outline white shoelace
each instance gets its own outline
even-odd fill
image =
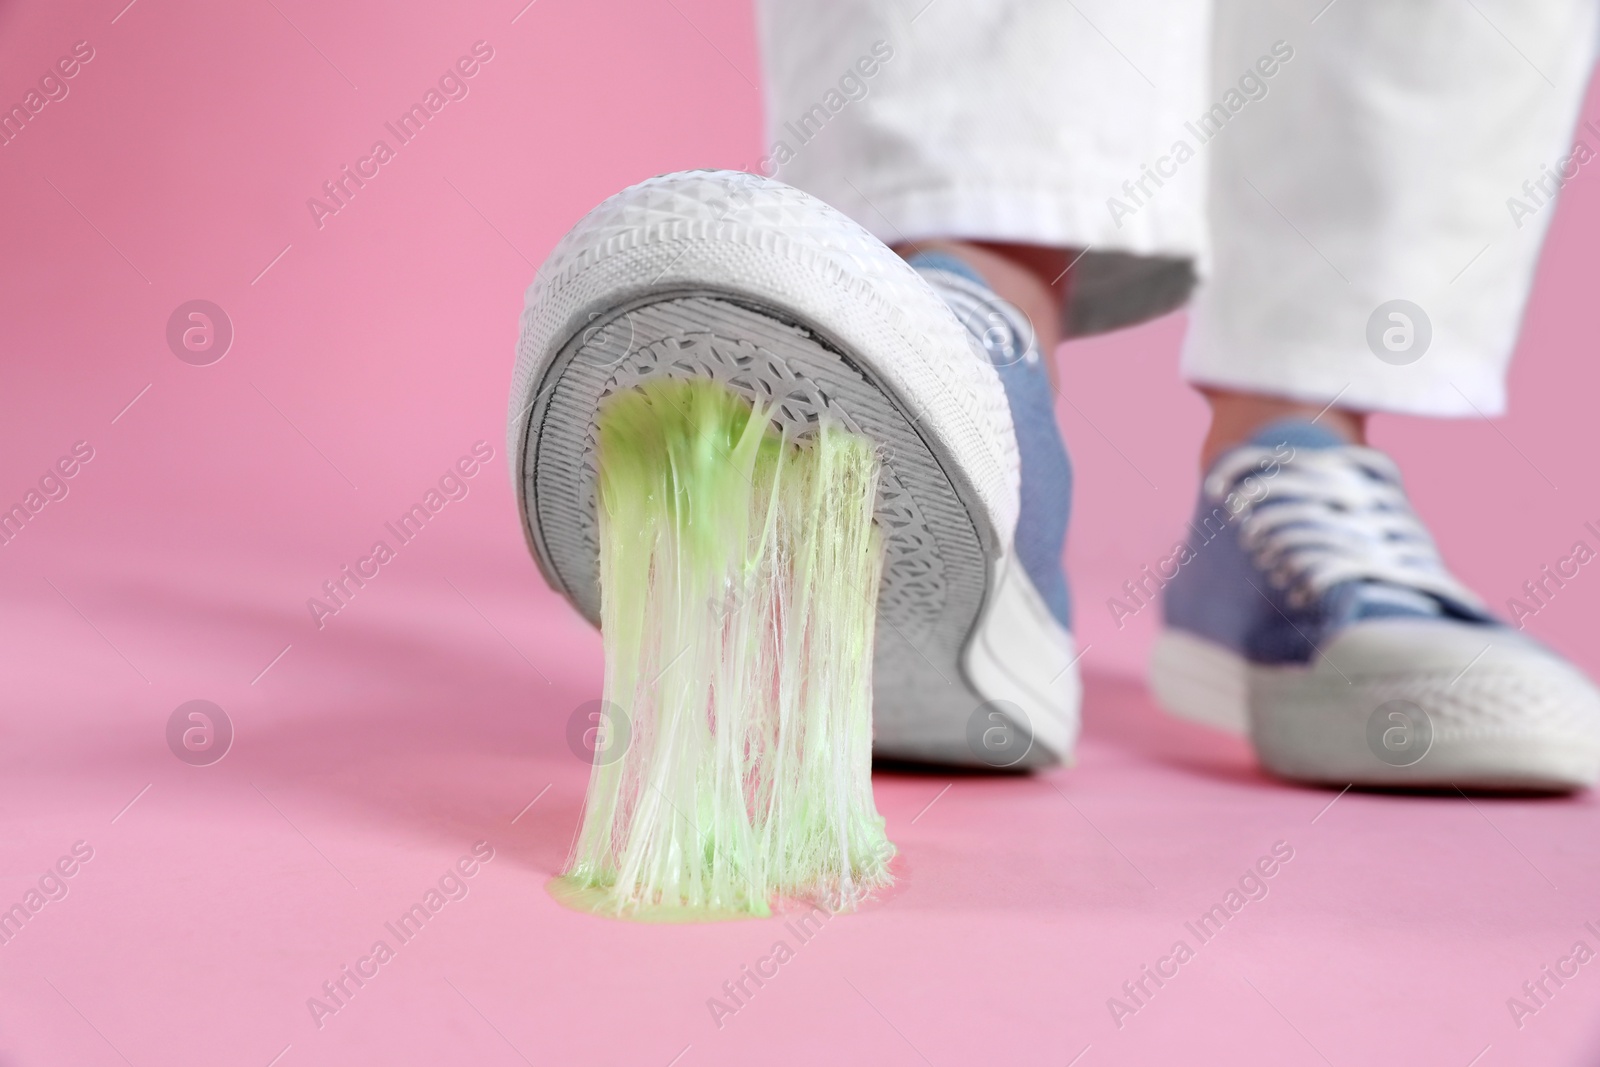
[[[1276,588],[1287,590],[1289,603],[1299,608],[1343,581],[1366,580],[1432,593],[1464,605],[1480,607],[1481,601],[1446,570],[1430,534],[1412,511],[1393,461],[1377,450],[1359,445],[1320,449],[1299,449],[1287,462],[1274,450],[1258,446],[1235,449],[1218,461],[1204,483],[1207,497],[1219,501],[1235,491],[1244,505],[1234,518],[1240,530],[1240,543]],[[1276,474],[1265,474],[1262,461],[1278,465]]]

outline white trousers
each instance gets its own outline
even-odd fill
[[[758,12],[767,85],[768,151],[758,168],[833,204],[890,244],[941,236],[1041,244],[1087,251],[1073,268],[1064,323],[1070,337],[1116,328],[1192,303],[1182,367],[1187,380],[1363,409],[1446,416],[1502,413],[1507,367],[1556,191],[1600,151],[1600,121],[1574,129],[1596,49],[1596,0],[848,0],[760,0]]]

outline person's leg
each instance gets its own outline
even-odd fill
[[[1203,175],[1198,165],[1158,175],[1145,164],[1166,159],[1172,133],[1202,98],[1208,13],[1205,4],[1123,5],[1094,10],[1092,24],[1079,9],[1050,0],[1012,0],[984,5],[899,3],[894,0],[761,0],[759,22],[767,82],[768,154],[753,168],[824,199],[898,251],[945,302],[1001,381],[1018,456],[1018,519],[969,640],[962,672],[978,693],[1076,724],[1078,686],[1069,597],[1061,569],[1072,473],[1054,416],[1053,349],[1062,335],[1114,328],[1170,309],[1186,298],[1204,250]],[[906,736],[895,724],[917,706],[925,723],[930,694],[880,669],[875,706],[881,740]],[[1042,668],[1041,686],[1024,695],[1024,667]],[[895,627],[879,628],[880,647],[901,639]]]
[[[1596,24],[1593,0],[1552,0],[1514,7],[1427,0],[1381,5],[1335,3],[1309,21],[1302,6],[1282,0],[1219,0],[1215,107],[1201,120],[1211,156],[1215,273],[1196,300],[1183,368],[1213,408],[1202,489],[1189,543],[1164,589],[1164,631],[1152,660],[1152,682],[1159,699],[1178,714],[1249,730],[1264,764],[1286,776],[1331,783],[1569,789],[1600,779],[1600,694],[1574,667],[1501,622],[1448,569],[1407,500],[1393,462],[1364,443],[1366,412],[1453,416],[1497,414],[1504,409],[1504,376],[1549,211],[1518,208],[1525,177],[1568,155],[1574,116],[1592,65]]]
[[[1205,98],[1210,4],[1186,2],[1108,6],[1088,19],[1076,7],[1053,0],[1018,0],[980,5],[911,3],[895,0],[759,0],[758,17],[766,86],[766,154],[750,168],[802,189],[843,211],[904,255],[942,239],[975,267],[1001,271],[990,283],[1009,287],[1015,265],[1059,290],[1062,270],[1072,262],[1073,301],[1066,311],[1066,335],[1082,335],[1133,323],[1181,305],[1207,252],[1203,168],[1186,148],[1174,162],[1174,137]],[[1046,314],[1041,301],[1033,325],[1044,338],[1064,312],[1059,301]]]
[[[1210,424],[1200,450],[1200,467],[1207,471],[1224,452],[1248,440],[1265,425],[1288,420],[1315,421],[1338,434],[1344,440],[1353,444],[1366,444],[1367,413],[1334,404],[1315,404],[1271,393],[1198,385],[1198,389],[1206,399],[1210,410]]]
[[[1217,396],[1236,443],[1251,429],[1229,407],[1237,393],[1302,401],[1313,414],[1331,402],[1346,410],[1465,417],[1500,414],[1505,409],[1505,373],[1546,226],[1555,212],[1537,188],[1531,201],[1524,182],[1569,155],[1578,107],[1594,61],[1595,0],[1462,4],[1449,0],[1330,5],[1311,23],[1303,5],[1282,0],[1219,0],[1213,96],[1243,104],[1235,114],[1223,107],[1211,120],[1209,209],[1214,236],[1214,273],[1196,297],[1182,365],[1187,380]]]

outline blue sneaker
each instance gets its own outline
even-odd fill
[[[652,178],[606,199],[559,241],[527,292],[508,414],[508,454],[525,537],[550,585],[598,626],[602,613],[599,561],[597,413],[610,395],[657,381],[711,381],[768,406],[775,426],[802,438],[824,419],[872,439],[883,458],[874,516],[885,543],[873,651],[873,752],[878,757],[978,767],[1042,768],[1069,758],[1078,731],[1079,687],[1060,554],[1070,472],[1049,416],[1051,394],[1027,322],[956,261],[913,268],[859,225],[801,191],[746,173],[696,170]]]
[[[1011,557],[1021,566],[999,580],[990,612],[969,646],[969,663],[993,660],[985,691],[1017,690],[1004,715],[1015,718],[1022,707],[1046,708],[1045,716],[1058,724],[1048,734],[1067,738],[1068,751],[1060,751],[1061,740],[1050,742],[1065,760],[1077,733],[1081,686],[1072,634],[1071,596],[1063,565],[1072,489],[1072,466],[1054,415],[1054,391],[1030,321],[1017,307],[997,295],[975,270],[954,255],[926,251],[907,260],[950,307],[987,360],[995,367],[1005,392],[1017,442],[1020,472],[1020,504]],[[1000,728],[985,726],[969,735],[969,744],[981,761],[997,767],[1010,765],[1019,741]],[[1015,664],[1017,650],[1028,646],[1050,666],[1027,685]],[[1024,733],[1046,735],[1039,725],[1018,723]],[[1000,670],[1002,659],[1013,663]]]
[[[1284,777],[1325,784],[1502,789],[1574,790],[1600,779],[1600,694],[1582,673],[1539,643],[1499,622],[1443,565],[1431,537],[1409,505],[1392,460],[1372,448],[1351,445],[1315,424],[1290,420],[1264,427],[1250,442],[1221,456],[1207,474],[1188,540],[1162,571],[1165,629],[1152,655],[1151,684],[1158,701],[1175,714],[1249,735],[1265,768]]]

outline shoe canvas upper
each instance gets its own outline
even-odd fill
[[[1432,618],[1475,626],[1500,626],[1478,598],[1446,571],[1430,536],[1409,506],[1392,460],[1372,448],[1350,445],[1331,432],[1305,421],[1285,420],[1263,427],[1249,442],[1219,457],[1204,481],[1185,550],[1177,555],[1176,574],[1164,575],[1164,614],[1167,625],[1216,642],[1259,664],[1306,664],[1342,627],[1381,618]]]
[[[996,295],[970,267],[954,256],[926,251],[911,257],[910,262],[950,306],[997,372],[1005,391],[1015,431],[1020,463],[1020,509],[1013,547],[1017,558],[1054,618],[1066,629],[1071,629],[1071,596],[1061,563],[1070,516],[1073,471],[1055,417],[1053,388],[1029,321],[1015,306]]]

